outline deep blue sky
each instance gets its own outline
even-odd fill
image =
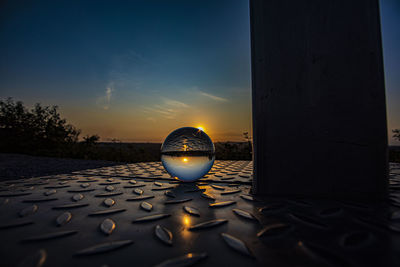
[[[249,131],[251,127],[249,12],[247,0],[176,1],[172,0],[114,1],[54,1],[10,1],[3,3],[0,10],[0,98],[11,96],[29,105],[38,102],[48,105],[58,104],[64,116],[87,134],[99,133],[103,140],[116,138],[128,141],[161,141],[172,130],[181,126],[203,126],[214,140],[240,140],[242,131]],[[400,11],[399,0],[382,0],[381,7],[389,124],[390,128],[400,128],[400,82],[398,72],[400,68],[400,38],[399,33]]]
[[[389,140],[390,144],[400,145],[400,142],[393,141],[391,129],[400,129],[400,0],[380,0],[381,8],[381,23],[384,59],[385,77],[386,87],[387,109],[388,118]]]

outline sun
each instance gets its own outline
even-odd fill
[[[202,126],[197,126],[196,128],[204,132],[205,132],[205,128]]]

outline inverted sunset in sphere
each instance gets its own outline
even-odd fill
[[[184,127],[176,130],[169,134],[163,143],[161,149],[161,161],[166,171],[173,177],[185,182],[192,182],[204,176],[212,168],[215,158],[215,150],[213,142],[207,134],[199,127],[196,128],[192,127]]]

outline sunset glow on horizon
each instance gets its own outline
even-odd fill
[[[248,2],[239,0],[202,2],[180,1],[114,1],[97,4],[88,1],[73,5],[66,1],[58,1],[51,4],[39,1],[22,8],[18,3],[11,1],[4,4],[1,10],[2,22],[0,51],[3,61],[0,76],[0,98],[14,97],[29,106],[39,103],[46,106],[59,105],[61,116],[82,131],[81,136],[96,134],[100,136],[100,141],[143,142],[162,142],[170,132],[178,128],[196,125],[201,121],[201,126],[214,141],[243,141],[242,132],[251,131],[250,39]],[[197,12],[181,12],[184,10],[197,10]]]
[[[116,0],[97,5],[88,0],[72,6],[68,1],[42,2],[33,2],[26,6],[14,1],[6,1],[0,10],[2,19],[0,51],[0,98],[12,97],[30,107],[37,103],[47,106],[58,105],[63,118],[82,131],[81,136],[97,134],[104,143],[114,140],[125,142],[162,142],[171,131],[183,127],[196,127],[206,132],[214,142],[227,141],[245,141],[242,134],[247,131],[252,136],[251,96],[250,25],[248,1],[236,0],[200,1],[122,1]],[[389,129],[400,128],[400,80],[397,74],[400,62],[398,48],[400,41],[396,26],[399,22],[400,4],[381,0],[382,26]],[[398,144],[391,138],[390,144]],[[186,10],[196,10],[196,12],[183,12]]]

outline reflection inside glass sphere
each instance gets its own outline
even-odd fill
[[[206,174],[211,168],[215,159],[215,152],[214,145],[208,135],[200,129],[191,127],[184,127],[176,130],[169,134],[162,145],[161,150],[161,160],[164,167],[170,175],[180,180],[189,182],[197,180]]]

